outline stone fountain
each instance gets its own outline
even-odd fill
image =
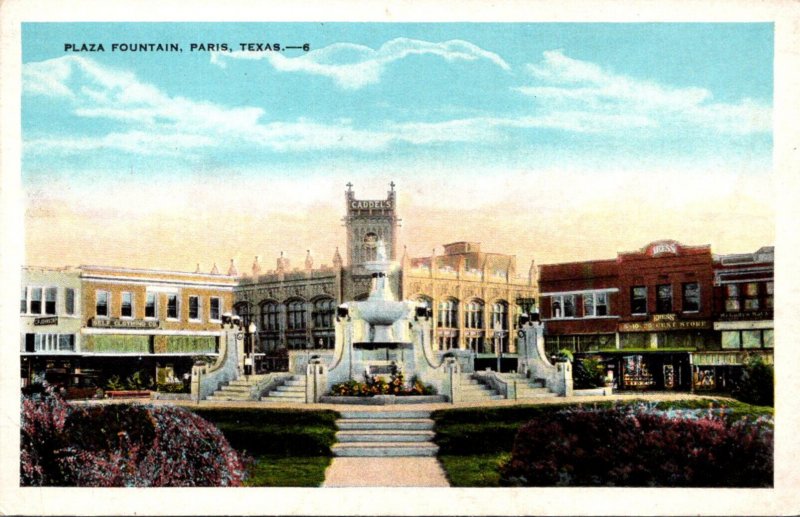
[[[395,370],[402,371],[407,381],[414,375],[423,382],[441,389],[444,376],[444,369],[439,358],[434,354],[431,345],[431,316],[428,307],[416,302],[397,300],[389,284],[387,276],[397,265],[388,260],[384,242],[378,241],[375,260],[366,262],[362,266],[372,274],[371,290],[366,301],[348,302],[340,305],[337,312],[334,358],[328,370],[327,382],[328,386],[351,379],[363,382],[365,376],[388,376]]]

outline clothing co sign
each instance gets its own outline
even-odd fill
[[[91,326],[97,328],[123,328],[146,329],[153,329],[158,328],[158,321],[154,320],[125,320],[117,319],[93,318],[90,321]]]

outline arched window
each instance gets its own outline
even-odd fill
[[[510,340],[509,336],[508,303],[502,300],[493,304],[492,309],[492,328],[494,335],[494,340],[496,349],[495,352],[500,351],[504,353],[514,352],[509,347]]]
[[[304,301],[297,300],[287,302],[287,329],[292,330],[306,330],[306,306]]]
[[[439,306],[438,321],[437,326],[441,328],[458,328],[458,302],[453,299],[448,299],[440,302]]]
[[[248,326],[251,320],[251,313],[250,304],[247,302],[240,302],[234,305],[234,314],[239,316],[242,320],[242,324],[246,327]]]
[[[333,328],[333,318],[335,310],[335,301],[331,298],[324,298],[314,301],[312,316],[315,328]]]
[[[484,329],[484,305],[482,301],[478,300],[473,300],[466,305],[465,312],[466,321],[465,322],[465,327],[471,329]]]
[[[261,330],[266,331],[276,331],[280,330],[280,305],[274,301],[268,301],[261,304]]]

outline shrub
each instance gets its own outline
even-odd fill
[[[767,406],[774,406],[774,368],[770,365],[766,364],[759,356],[754,356],[744,362],[742,374],[739,384],[732,392],[733,396],[740,400],[751,404]]]
[[[190,386],[181,382],[177,383],[159,383],[155,386],[158,392],[167,393],[190,393]]]
[[[604,384],[603,365],[596,359],[592,358],[585,358],[575,363],[574,374],[574,389],[588,389],[602,387]]]
[[[147,487],[174,486],[241,486],[244,476],[244,465],[218,429],[198,416],[182,408],[173,406],[116,405],[83,407],[69,405],[51,391],[43,400],[23,399],[21,482],[22,486],[84,486],[101,487],[124,486]]]
[[[340,396],[370,396],[388,394],[399,396],[422,395],[433,395],[437,393],[433,386],[423,384],[416,376],[412,377],[410,384],[406,386],[403,373],[399,371],[394,371],[391,376],[388,382],[381,377],[365,375],[365,382],[359,382],[351,379],[342,383],[334,384],[331,389],[331,395]]]
[[[520,429],[515,441],[511,460],[501,468],[502,484],[532,486],[633,486],[716,487],[770,487],[773,483],[773,431],[763,420],[730,422],[721,418],[705,416],[671,416],[663,412],[615,408],[598,410],[569,410],[534,419]]]

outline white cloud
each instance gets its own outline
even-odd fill
[[[511,68],[499,55],[462,40],[452,40],[438,43],[404,38],[397,38],[383,44],[377,51],[366,46],[349,43],[336,43],[297,57],[286,57],[280,52],[255,52],[239,51],[227,53],[212,53],[211,62],[224,67],[226,59],[266,60],[277,70],[288,72],[302,72],[330,77],[340,88],[355,90],[378,82],[387,65],[412,55],[431,55],[438,56],[448,61],[467,61],[488,60],[507,72]]]
[[[543,61],[538,64],[531,64],[526,67],[532,77],[539,81],[538,85],[515,88],[521,93],[534,98],[542,108],[559,117],[569,113],[573,119],[582,119],[591,124],[611,114],[625,114],[641,120],[642,124],[632,127],[651,127],[655,128],[676,127],[690,128],[699,127],[726,133],[747,134],[771,131],[771,105],[749,99],[734,103],[714,102],[712,93],[706,89],[694,87],[674,87],[613,73],[593,63],[570,58],[560,50],[543,52]],[[618,127],[610,125],[607,129]],[[579,127],[586,128],[581,122]]]

